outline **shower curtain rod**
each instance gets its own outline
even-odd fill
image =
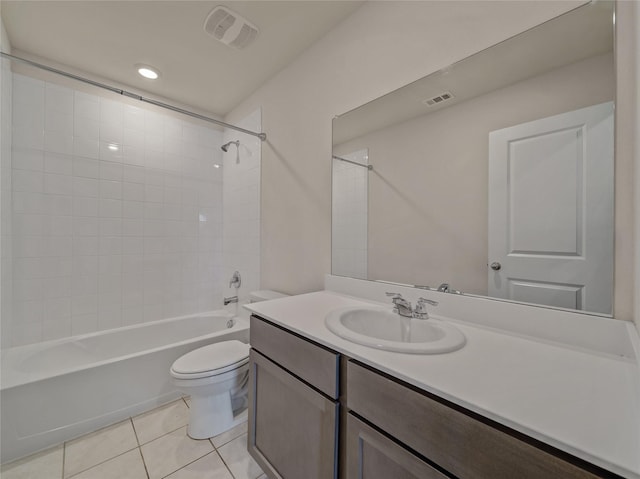
[[[362,164],[354,161],[350,160],[334,155],[332,155],[333,158],[342,161],[359,166],[366,168],[369,170],[373,170],[373,165]]]
[[[9,54],[4,52],[0,52],[1,57],[16,61],[50,72],[69,78],[94,86],[137,100],[179,113],[211,123],[212,123],[250,135],[260,138],[264,142],[267,138],[266,133],[258,133],[193,112],[162,102],[149,98],[144,97],[134,93],[99,82],[76,75],[26,59]]]

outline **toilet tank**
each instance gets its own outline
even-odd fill
[[[264,301],[286,297],[289,296],[288,295],[271,290],[261,290],[257,291],[249,293],[249,302],[252,303]]]

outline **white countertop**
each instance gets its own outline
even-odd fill
[[[409,383],[514,429],[625,477],[640,479],[640,373],[635,359],[560,345],[459,321],[452,322],[466,335],[466,346],[452,353],[429,355],[416,355],[382,351],[347,341],[330,332],[324,324],[325,316],[335,308],[381,304],[327,291],[322,291],[282,299],[246,305],[247,309],[275,323]]]

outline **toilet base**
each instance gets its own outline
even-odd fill
[[[189,420],[187,431],[188,436],[194,439],[206,439],[220,434],[247,420],[247,409],[234,416],[232,409],[229,391],[220,394],[216,395],[191,396]]]

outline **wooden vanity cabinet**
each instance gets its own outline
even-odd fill
[[[620,477],[409,384],[381,372],[256,316],[251,316],[250,352],[249,420],[248,450],[270,479],[501,479],[587,479]]]
[[[446,401],[351,360],[347,364],[347,401],[349,412],[347,439],[348,479],[425,478],[455,477],[461,479],[553,479],[591,479],[599,477],[619,477],[500,425]],[[398,472],[390,477],[379,464],[391,470],[395,467]]]
[[[250,332],[250,366],[248,451],[270,478],[297,479],[334,479],[338,477],[338,427],[339,421],[338,382],[339,355],[335,352],[293,334],[256,316],[252,316]]]

